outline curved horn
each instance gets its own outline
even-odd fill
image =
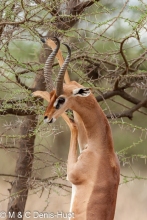
[[[53,90],[54,86],[53,87],[52,74],[52,67],[56,54],[57,54],[60,47],[60,42],[58,38],[56,37],[53,38],[56,40],[57,44],[56,48],[52,52],[47,59],[45,63],[44,70],[44,76],[46,84],[46,88],[47,92],[49,89],[49,91]]]
[[[68,54],[59,72],[57,80],[56,89],[56,93],[57,97],[61,95],[63,92],[63,85],[64,77],[68,64],[70,60],[71,55],[71,51],[70,47],[66,44],[63,44],[67,47],[68,51]]]

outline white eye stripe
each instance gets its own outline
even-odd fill
[[[61,105],[63,105],[65,102],[65,98],[64,97],[61,97],[57,98],[53,105],[56,109],[59,109]]]
[[[56,107],[57,103],[58,105],[58,100],[57,98],[53,105],[53,107]]]

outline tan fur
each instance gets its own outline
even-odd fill
[[[56,110],[53,106],[56,99],[55,91],[50,94],[52,98],[50,103],[46,110],[45,114],[50,120],[52,117],[57,118],[67,109],[71,109],[78,113],[82,120],[83,121],[88,139],[88,145],[86,150],[83,150],[79,158],[78,159],[77,152],[77,142],[78,130],[76,126],[70,127],[71,131],[71,137],[70,148],[68,158],[67,172],[69,181],[76,186],[76,192],[73,203],[72,210],[75,214],[75,220],[113,220],[114,217],[117,192],[119,181],[119,166],[117,158],[114,152],[111,132],[109,124],[104,114],[92,93],[87,97],[72,96],[73,89],[82,88],[82,86],[75,82],[71,82],[64,85],[64,93],[62,96],[66,98],[66,102],[60,109]]]
[[[44,99],[49,102],[50,102],[51,99],[49,98],[51,97],[49,93],[46,91],[36,91],[32,93],[32,96],[36,97],[40,97]],[[62,117],[66,122],[70,129],[71,125],[71,122],[67,115],[64,113],[63,112]]]
[[[44,99],[49,102],[50,102],[50,94],[46,91],[36,91],[32,93],[32,96],[36,97],[40,97]]]
[[[82,88],[82,86],[75,82],[70,82],[67,70],[64,78],[67,85],[64,86],[64,95],[68,100],[61,109],[57,110],[53,107],[54,102],[57,98],[54,90],[48,95],[45,93],[37,93],[33,96],[39,96],[50,102],[46,110],[45,115],[50,119],[53,117],[57,118],[61,115],[68,125],[71,131],[71,138],[68,159],[67,172],[69,181],[75,186],[71,189],[76,189],[73,203],[71,211],[75,213],[75,220],[113,220],[115,211],[117,192],[119,181],[119,165],[118,160],[114,152],[111,131],[107,120],[97,102],[92,94],[89,96],[84,98],[78,97],[73,97],[72,90],[76,88]],[[64,112],[67,108],[72,109],[74,113],[74,117],[75,123],[70,121]],[[61,67],[63,63],[63,58],[60,50],[56,56]],[[54,49],[56,46],[54,42],[49,39],[45,42]],[[77,151],[77,138],[80,146],[81,155],[78,158]],[[83,149],[87,146],[87,149]]]
[[[87,136],[85,128],[82,120],[78,114],[77,112],[73,112],[74,116],[74,119],[76,123],[78,131],[78,140],[80,151],[81,153],[82,151],[85,147],[86,145],[87,147]],[[64,61],[61,50],[59,50],[56,56],[57,59],[59,63],[60,67],[62,67]],[[56,46],[55,42],[50,39],[47,39],[46,42],[47,45],[52,48],[53,51],[56,47]],[[64,80],[66,84],[70,83],[70,80],[69,75],[67,70],[66,70],[64,78]]]

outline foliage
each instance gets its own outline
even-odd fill
[[[33,169],[29,181],[28,188],[41,193],[47,187],[49,191],[53,188],[62,188],[68,192],[69,186],[66,182],[62,183],[57,182],[57,180],[66,180],[65,155],[67,152],[68,142],[63,140],[63,146],[60,151],[64,151],[62,160],[57,146],[61,143],[61,136],[67,138],[64,134],[66,133],[62,123],[50,127],[43,124],[43,115],[47,103],[33,98],[30,94],[39,87],[34,86],[43,70],[45,60],[48,54],[48,49],[42,49],[41,37],[58,36],[62,42],[69,44],[72,50],[72,58],[68,69],[70,74],[71,79],[75,79],[85,86],[91,87],[97,99],[108,118],[112,127],[112,132],[114,137],[115,147],[122,165],[130,166],[133,176],[128,176],[122,173],[124,183],[136,179],[146,179],[147,177],[141,177],[136,174],[139,168],[135,169],[140,164],[144,169],[147,156],[146,143],[147,127],[146,129],[147,105],[147,44],[146,40],[147,34],[147,3],[141,0],[112,1],[86,1],[87,5],[81,1],[74,1],[72,6],[71,1],[59,0],[46,1],[36,0],[32,1],[22,0],[3,0],[0,6],[0,66],[0,101],[1,129],[0,136],[1,164],[7,164],[12,156],[19,152],[19,141],[27,136],[28,138],[35,137],[35,142],[33,146],[35,150],[34,155]],[[26,135],[22,134],[20,130],[28,117],[36,115],[37,117],[36,127],[31,128]],[[5,177],[8,182],[8,177],[17,177],[14,168],[7,168],[8,172],[4,169],[0,170],[0,175]],[[76,7],[77,13],[69,13],[68,6],[72,7],[74,4],[82,7]],[[58,64],[54,63],[54,81],[59,69]],[[57,145],[56,151],[52,152],[52,145]],[[66,55],[65,47],[61,46],[64,56]],[[52,173],[46,174],[52,166]],[[42,80],[41,89],[45,88]],[[26,176],[20,176],[20,178],[29,178]],[[6,153],[3,152],[11,152],[11,155]]]

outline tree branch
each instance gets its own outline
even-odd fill
[[[26,89],[31,91],[32,93],[34,91],[33,88],[28,87],[25,83],[22,83],[18,75],[19,74],[15,74],[16,81],[23,87]]]
[[[73,13],[78,14],[84,13],[83,12],[86,8],[91,6],[92,5],[97,1],[97,2],[100,0],[94,0],[96,1],[92,0],[93,1],[88,0],[90,1],[82,2],[78,4],[74,7],[73,7],[72,11],[73,10],[72,14],[75,14]]]
[[[117,89],[119,90],[115,90],[109,91],[96,97],[96,99],[98,102],[102,101],[106,99],[108,99],[114,96],[118,95],[128,101],[134,104],[139,104],[140,102],[141,101],[133,97],[127,93],[123,90],[121,89]],[[147,108],[147,103],[145,103],[147,102],[143,103],[143,107]]]
[[[144,100],[139,102],[139,103],[128,110],[121,113],[113,113],[109,115],[107,115],[107,118],[111,119],[114,118],[128,117],[131,121],[133,117],[133,113],[139,109],[139,108],[143,107],[145,107],[143,106],[147,104],[147,99]]]
[[[16,26],[20,24],[24,24],[26,21],[27,20],[24,20],[20,21],[15,21],[13,22],[9,21],[5,21],[0,23],[0,26],[9,25],[11,25]]]
[[[5,115],[10,114],[19,116],[23,116],[34,115],[37,113],[32,110],[26,109],[28,110],[21,109],[7,108],[9,109],[0,110],[0,115]]]

